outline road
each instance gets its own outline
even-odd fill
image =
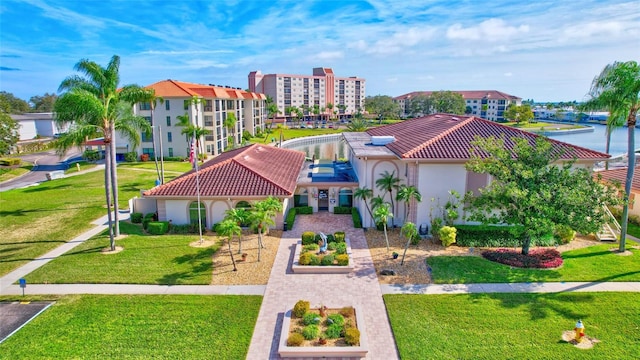
[[[69,151],[66,155],[61,158],[52,150],[45,152],[29,154],[21,156],[19,157],[24,161],[31,162],[35,165],[32,171],[18,178],[16,178],[0,184],[0,191],[4,191],[29,186],[47,180],[46,175],[49,172],[57,170],[64,170],[68,168],[68,161],[73,159],[78,158],[82,155],[81,151],[74,149]]]

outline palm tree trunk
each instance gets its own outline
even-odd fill
[[[373,222],[375,223],[374,217],[372,213],[371,209],[368,203],[367,202],[366,198],[363,198],[364,202],[365,202],[365,206]]]
[[[388,253],[390,249],[388,238],[387,232],[387,228],[386,221],[383,225],[384,232],[386,244],[387,250]]]
[[[628,130],[628,150],[627,154],[628,160],[628,164],[626,177],[623,209],[621,223],[621,229],[619,249],[620,253],[626,251],[626,239],[628,224],[628,210],[631,191],[631,186],[633,179],[635,167],[635,130],[637,109],[632,108],[629,113],[627,120]]]
[[[605,153],[608,154],[610,153],[610,149],[611,133],[611,129],[607,128],[606,131],[606,136]],[[605,162],[605,170],[608,170],[609,168],[609,164],[608,160],[606,161]]]
[[[236,263],[234,258],[233,253],[231,246],[232,235],[228,239],[227,244],[228,242],[228,247],[231,258],[231,259],[233,266],[233,271],[237,271]]]
[[[391,200],[391,204],[392,218],[391,217],[392,223],[392,225],[395,229],[395,223],[394,219],[396,215],[395,212],[395,205],[392,188],[389,192]]]
[[[104,178],[104,184],[105,188],[106,202],[108,221],[108,226],[110,242],[110,250],[115,252],[115,240],[114,235],[113,222],[111,210],[111,206],[110,181],[110,169],[111,165],[110,160],[110,152],[105,147],[105,156],[104,163],[105,161]]]
[[[111,179],[112,191],[114,202],[113,201],[114,219],[114,234],[116,237],[120,236],[119,219],[119,209],[118,205],[119,197],[118,191],[117,172],[116,153],[115,130],[115,124],[113,121],[110,126],[110,139],[111,139],[109,152],[111,152],[111,166],[110,171]]]
[[[257,259],[259,263],[261,259],[262,237],[262,233],[261,229],[258,229],[258,257]]]
[[[528,255],[529,253],[530,246],[531,242],[531,236],[527,233],[526,232],[523,238],[522,254],[524,255]]]

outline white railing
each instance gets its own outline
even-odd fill
[[[316,144],[325,143],[335,141],[340,139],[344,136],[340,133],[336,134],[332,134],[313,136],[291,139],[283,142],[281,147],[284,148],[289,148],[289,149],[301,146]]]

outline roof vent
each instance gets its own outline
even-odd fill
[[[245,155],[244,158],[244,160],[248,161],[249,159],[249,155]]]
[[[454,121],[456,121],[460,120],[460,119],[456,117],[454,117],[450,118]]]
[[[383,146],[396,140],[394,136],[372,136],[371,139],[371,144],[375,146]]]

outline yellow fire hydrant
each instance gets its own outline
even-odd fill
[[[584,325],[580,319],[576,324],[576,327],[574,328],[575,334],[575,338],[576,342],[580,343],[585,335],[585,329]]]

